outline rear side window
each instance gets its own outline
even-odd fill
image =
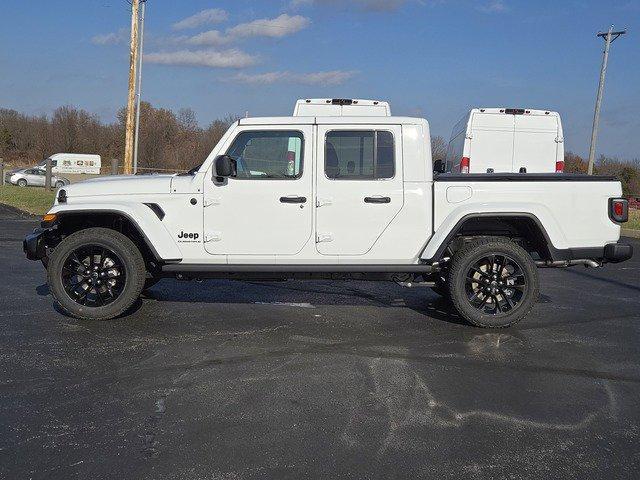
[[[298,131],[246,131],[239,134],[234,141],[227,154],[237,161],[237,179],[295,179],[301,177],[303,165],[303,134]]]
[[[394,177],[395,171],[394,138],[390,131],[332,131],[327,133],[325,144],[325,173],[328,178],[333,179],[372,180],[377,179],[386,179]]]

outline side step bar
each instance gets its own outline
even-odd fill
[[[181,273],[188,274],[211,273],[275,273],[279,274],[294,273],[432,273],[437,271],[437,265],[415,264],[405,265],[328,265],[316,264],[312,265],[304,264],[273,264],[269,265],[261,264],[167,264],[162,266],[162,273]]]

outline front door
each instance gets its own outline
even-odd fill
[[[343,127],[337,126],[319,126],[317,140],[318,144],[316,216],[316,248],[319,253],[325,255],[362,255],[367,253],[401,209],[404,201],[401,138],[401,127],[394,125]]]
[[[293,255],[299,252],[309,240],[312,233],[312,126],[299,125],[294,128],[260,127],[241,127],[226,147],[225,153],[237,161],[237,176],[220,182],[211,177],[211,170],[205,180],[204,193],[204,238],[206,252],[217,255]]]

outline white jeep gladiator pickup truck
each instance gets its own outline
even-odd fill
[[[421,283],[448,297],[462,317],[478,327],[505,327],[518,321],[532,309],[538,296],[538,267],[598,266],[631,258],[632,246],[619,243],[620,225],[629,215],[619,182],[607,177],[560,174],[440,174],[441,161],[432,166],[429,125],[425,119],[398,117],[378,113],[379,101],[331,99],[320,102],[309,100],[303,116],[241,119],[232,125],[202,165],[186,174],[102,177],[67,186],[57,192],[55,203],[43,220],[42,226],[24,240],[25,255],[46,265],[50,291],[65,311],[82,319],[109,319],[123,314],[144,290],[163,277],[280,280],[294,278],[389,280],[406,285]]]

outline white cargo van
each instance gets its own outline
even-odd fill
[[[101,162],[101,158],[99,155],[85,154],[58,153],[49,157],[52,161],[52,171],[54,174],[61,173],[88,174],[100,174]],[[39,164],[40,168],[46,168],[46,159]]]
[[[496,173],[513,172],[541,173],[564,172],[564,149],[562,128],[560,116],[557,112],[527,109],[491,108],[477,108],[471,110],[454,126],[448,147],[446,161],[446,170],[455,173]]]

